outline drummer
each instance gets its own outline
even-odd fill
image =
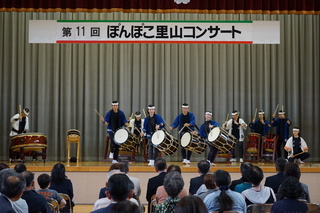
[[[136,113],[135,111],[135,118],[131,119],[131,117],[128,119],[130,120],[129,123],[129,127],[131,127],[131,133],[133,133],[136,137],[140,137],[141,133],[143,129],[144,121],[144,119],[141,119],[141,114],[138,110]]]
[[[309,154],[307,145],[305,141],[301,136],[300,138],[300,131],[298,127],[294,127],[292,131],[293,131],[293,136],[288,139],[284,148],[288,153],[288,160],[289,162],[293,162],[295,161],[298,163],[305,163],[302,161],[310,157],[310,154]]]
[[[229,134],[233,135],[238,141],[238,142],[235,146],[235,150],[233,150],[233,155],[231,159],[230,158],[230,162],[234,162],[238,160],[235,158],[240,158],[239,161],[242,162],[243,162],[243,156],[244,152],[243,143],[245,138],[244,133],[244,131],[247,127],[247,125],[243,119],[239,117],[241,115],[240,114],[237,110],[233,110],[232,115],[232,119],[231,119],[223,124],[223,128],[228,129],[229,129]]]
[[[258,115],[259,117],[259,119],[255,121],[256,120],[252,120],[252,123],[249,124],[249,127],[255,131],[253,132],[260,134],[262,136],[266,136],[266,135],[268,131],[271,127],[271,125],[265,118],[265,112],[261,110],[260,110]]]
[[[114,140],[114,135],[115,131],[125,125],[127,125],[127,122],[126,117],[123,111],[119,110],[119,102],[114,100],[111,104],[112,109],[106,113],[106,114],[105,118],[101,117],[100,118],[104,125],[107,125],[107,131],[109,135],[110,143],[110,151],[109,158],[112,159],[112,163],[118,163],[119,145],[116,144]]]
[[[183,103],[185,104],[182,104],[182,113],[178,115],[175,119],[173,123],[169,128],[172,130],[177,127],[178,127],[180,134],[180,140],[184,133],[189,132],[191,133],[193,131],[196,124],[195,123],[195,117],[193,113],[189,112],[189,106],[187,103]],[[192,152],[193,151],[187,150],[181,146],[181,152],[183,160],[182,163],[186,164],[190,164],[191,163],[190,160]]]
[[[152,134],[156,131],[164,127],[165,126],[163,118],[160,115],[156,114],[155,113],[155,107],[153,104],[149,104],[151,105],[148,105],[148,113],[149,115],[144,119],[143,132],[141,132],[141,136],[143,136],[145,133],[148,143],[148,159],[149,163],[148,165],[152,166],[154,165],[154,161],[158,156],[159,150],[155,147],[153,145],[151,139]]]
[[[200,127],[199,133],[201,137],[207,141],[208,135],[213,128],[219,126],[219,125],[216,121],[212,120],[212,112],[210,111],[206,111],[205,114],[205,121]],[[208,145],[210,149],[210,150],[207,157],[207,161],[211,164],[209,165],[216,165],[213,163],[218,153],[218,149],[210,144],[209,142]]]
[[[22,133],[26,133],[28,131],[29,127],[29,121],[28,117],[29,113],[29,109],[28,108],[24,108],[20,113],[16,114],[11,118],[11,122],[12,128],[10,134],[11,137]]]

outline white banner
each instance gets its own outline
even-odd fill
[[[32,43],[237,43],[270,44],[280,44],[280,21],[69,21],[55,20],[51,21],[43,20],[29,20],[29,42]]]

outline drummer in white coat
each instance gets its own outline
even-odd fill
[[[230,160],[230,162],[234,162],[238,160],[240,157],[240,162],[243,162],[244,147],[244,143],[243,143],[245,138],[244,134],[244,130],[248,129],[247,128],[247,125],[243,119],[239,117],[240,114],[241,113],[236,110],[235,109],[232,113],[232,119],[231,119],[223,124],[222,127],[229,130],[229,134],[233,135],[238,141],[235,146],[234,150],[232,152],[232,157]]]
[[[29,120],[28,118],[29,110],[28,108],[24,108],[21,112],[15,115],[11,118],[11,122],[12,128],[10,134],[11,137],[22,133],[26,133],[28,131],[29,127]]]
[[[138,110],[136,113],[135,111],[135,118],[131,119],[131,116],[129,119],[129,126],[131,129],[131,133],[134,134],[137,139],[136,142],[140,144],[141,138],[142,138],[141,134],[143,131],[144,119],[141,118],[141,114]]]

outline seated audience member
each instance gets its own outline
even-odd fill
[[[300,180],[301,174],[300,169],[298,164],[289,162],[289,163],[286,164],[284,172],[286,178],[290,177],[294,177]],[[300,194],[299,199],[302,199],[307,201],[310,202],[310,199],[308,187],[306,184],[302,183],[300,183],[303,189],[303,193]],[[285,197],[283,194],[283,192],[281,190],[282,185],[280,185],[278,192],[278,193],[276,196],[278,201],[284,199]]]
[[[258,204],[273,203],[277,200],[273,191],[270,187],[266,187],[261,185],[260,184],[264,177],[263,172],[260,167],[256,166],[252,166],[248,171],[248,179],[251,184],[252,184],[252,188],[246,190],[242,192],[242,196],[243,196],[247,205],[247,206],[251,204]]]
[[[189,194],[192,195],[196,194],[196,193],[199,188],[203,183],[204,179],[204,176],[209,172],[210,168],[210,163],[208,161],[204,160],[203,160],[199,162],[198,162],[197,166],[198,168],[198,172],[200,175],[200,176],[193,178],[190,179],[190,181]]]
[[[209,212],[214,211],[224,212],[225,211],[238,211],[241,213],[245,213],[246,211],[246,204],[244,199],[241,195],[240,193],[230,190],[229,187],[231,182],[231,178],[229,173],[223,170],[218,170],[214,172],[215,178],[215,185],[220,188],[219,189],[219,190],[210,194],[205,197],[204,202]]]
[[[247,189],[252,188],[252,184],[250,183],[248,178],[250,169],[252,166],[251,164],[251,166],[245,169],[242,173],[242,180],[245,182],[236,185],[234,191],[239,192],[237,193],[242,193],[243,191]]]
[[[150,209],[151,197],[156,194],[156,191],[158,187],[163,185],[164,178],[166,174],[167,164],[166,165],[166,160],[162,158],[157,158],[155,161],[154,165],[155,169],[158,174],[157,176],[153,177],[148,180],[147,187],[146,198],[148,202],[148,211],[150,211]]]
[[[115,163],[111,165],[109,169],[109,172],[113,170],[118,170],[119,172],[116,173],[119,173],[120,172],[120,168],[120,167],[124,166],[118,163]],[[107,189],[107,187],[104,187],[100,189],[99,195],[99,199],[107,197],[106,193]],[[107,178],[107,182],[109,177],[109,175]]]
[[[115,204],[110,208],[110,213],[140,213],[140,210],[138,206],[130,201],[124,200],[126,201],[122,201]]]
[[[27,169],[25,165],[26,164],[20,163],[16,165],[15,165],[14,169],[17,173],[21,173],[25,171],[27,171]]]
[[[206,174],[204,177],[204,184],[207,190],[204,192],[199,194],[199,198],[202,200],[204,200],[206,196],[216,191],[218,191],[218,189],[215,184],[214,181],[215,181],[214,174]]]
[[[17,174],[14,170],[10,169],[2,169],[0,173],[0,212],[11,213],[20,212],[24,212],[22,213],[29,212],[27,208],[25,212],[21,211],[16,211],[16,209],[14,205],[18,200],[22,200],[21,197],[23,193],[23,191],[26,186],[25,178],[24,178],[22,174]]]
[[[96,210],[107,207],[112,201],[107,197],[103,197],[105,198],[101,198],[95,202],[93,210]],[[107,196],[108,181],[111,176],[117,174],[126,174],[118,170],[112,170],[108,172],[106,184],[106,188],[107,190],[105,192]],[[138,206],[139,206],[139,204],[137,200],[133,198],[129,198],[131,199],[129,200]],[[134,189],[134,186],[132,186],[132,189]],[[113,165],[115,165],[114,163]]]
[[[281,157],[277,159],[275,165],[277,173],[276,175],[270,176],[266,178],[265,182],[265,186],[267,186],[273,189],[274,193],[278,194],[278,189],[281,184],[284,180],[285,178],[284,171],[285,165],[286,165],[288,161],[285,158]]]
[[[51,211],[47,203],[46,199],[42,196],[36,193],[36,192],[34,189],[35,184],[34,181],[34,175],[32,172],[28,171],[25,171],[21,173],[24,177],[26,181],[26,186],[23,193],[22,198],[27,202],[28,206],[29,213],[40,213],[38,212],[44,213],[51,212]]]
[[[106,207],[91,212],[94,213],[109,213],[111,208],[116,203],[123,201],[128,200],[133,197],[133,189],[134,187],[132,182],[128,177],[127,175],[123,174],[114,174],[109,178],[108,183],[107,197],[111,200],[111,203]]]
[[[68,200],[66,205],[62,210],[61,208],[61,212],[66,212],[66,213],[70,212],[70,204],[74,206],[73,202],[72,201],[74,195],[73,192],[73,186],[71,180],[67,178],[66,174],[65,173],[65,167],[62,163],[58,163],[54,165],[52,170],[51,173],[51,183],[49,189],[51,189],[55,190],[59,193],[63,193],[68,195],[70,197],[71,201],[71,204]]]
[[[243,174],[247,172],[246,171],[253,165],[251,163],[247,162],[242,162],[240,165],[240,172],[242,176],[241,178],[237,180],[233,180],[230,186],[230,189],[234,191],[236,186],[237,185],[242,183],[247,182],[247,180],[244,176]]]
[[[304,213],[308,212],[308,208],[307,204],[298,200],[299,197],[303,192],[304,191],[301,184],[297,178],[293,177],[287,177],[283,182],[279,189],[279,193],[281,192],[282,194],[285,198],[281,200],[276,202],[272,205],[271,212],[272,213],[284,213],[282,212],[291,213]]]
[[[156,192],[156,200],[157,204],[162,203],[168,198],[168,195],[165,190],[164,186],[159,186]],[[176,171],[180,173],[181,175],[181,170],[179,166],[177,165],[170,165],[167,170],[167,174],[168,173],[171,171]],[[180,192],[178,196],[179,198],[183,198],[183,197],[188,195],[187,191],[184,187],[181,192]]]
[[[184,182],[180,173],[176,171],[171,171],[165,175],[164,182],[164,187],[169,197],[162,203],[156,205],[155,212],[158,213],[174,213],[177,205],[180,200],[178,196],[182,189],[183,189],[184,183]]]
[[[47,174],[44,173],[44,174],[39,175],[37,179],[39,185],[41,189],[37,190],[37,193],[43,196],[47,199],[53,199],[58,201],[59,205],[59,209],[62,209],[66,204],[66,202],[60,195],[56,190],[49,189],[49,188],[51,181],[51,177]]]
[[[199,197],[190,195],[192,196],[187,196],[181,199],[177,205],[175,213],[208,213],[208,210],[201,199]]]

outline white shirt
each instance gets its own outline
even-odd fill
[[[239,118],[239,124],[242,126],[239,126],[239,141],[242,142],[243,142],[245,138],[244,135],[244,130],[248,129],[247,128],[247,125],[242,118]],[[222,127],[227,129],[229,130],[229,134],[231,135],[232,129],[232,125],[233,119],[230,119],[225,126],[224,123]],[[242,127],[243,123],[245,126],[246,127]]]
[[[20,118],[18,117],[21,115],[17,114],[15,115],[11,118],[11,122],[12,128],[16,129],[14,130],[19,130],[19,128],[20,120],[15,120]],[[26,121],[25,130],[28,130],[29,128],[29,121],[27,115],[26,117]],[[18,135],[16,132],[12,131],[10,132],[10,136],[13,136]]]

